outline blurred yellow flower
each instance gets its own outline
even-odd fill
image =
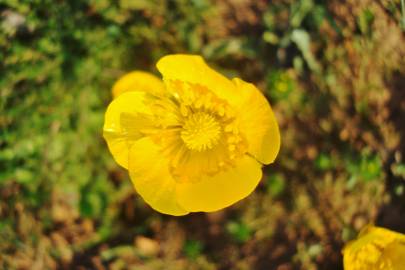
[[[158,60],[157,67],[163,76],[164,88],[152,78],[149,88],[141,87],[130,77],[118,87],[115,95],[122,91],[126,91],[111,102],[105,114],[104,135],[110,150],[117,163],[129,170],[130,176],[136,190],[151,207],[160,212],[173,215],[184,215],[190,212],[204,211],[209,212],[224,208],[248,196],[256,187],[262,176],[261,166],[274,162],[280,147],[280,136],[278,126],[270,105],[262,94],[254,85],[237,78],[230,80],[210,68],[199,55],[168,55]]]
[[[405,270],[405,235],[382,228],[369,225],[363,229],[355,240],[349,242],[343,249],[344,263],[344,270]]]

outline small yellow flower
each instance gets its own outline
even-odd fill
[[[209,67],[200,56],[188,55],[168,55],[158,60],[157,67],[163,77],[163,83],[151,82],[149,89],[138,87],[137,82],[129,83],[123,88],[127,90],[111,102],[105,114],[104,135],[110,150],[117,163],[129,170],[130,176],[136,190],[151,207],[160,212],[173,215],[184,215],[190,212],[204,211],[209,212],[224,208],[248,196],[256,187],[262,176],[261,166],[274,162],[280,147],[280,138],[278,126],[270,105],[262,94],[254,85],[237,78],[229,80]]]
[[[405,235],[382,228],[369,225],[360,232],[357,239],[349,242],[343,249],[344,263],[344,270],[405,270]]]

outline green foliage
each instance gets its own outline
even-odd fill
[[[324,153],[320,153],[322,154],[319,154],[315,161],[315,165],[317,169],[325,171],[328,170],[333,169],[333,162],[331,158],[328,154]]]
[[[282,194],[282,193],[285,189],[286,183],[286,181],[283,175],[275,173],[268,176],[267,183],[266,181],[267,192],[273,196],[276,197]]]
[[[185,242],[183,249],[184,252],[187,257],[194,260],[195,259],[202,254],[203,246],[201,242],[196,240],[189,240]]]
[[[348,187],[351,188],[359,181],[363,181],[367,182],[380,179],[382,175],[382,163],[380,157],[376,155],[372,155],[369,151],[365,150],[361,154],[359,158],[347,161],[347,169],[350,174],[350,177],[348,181]]]
[[[227,231],[234,241],[235,241],[239,243],[244,243],[250,239],[252,235],[252,231],[245,223],[236,221],[232,221],[228,223],[226,227]]]
[[[270,89],[269,94],[272,99],[276,101],[281,100],[287,100],[294,89],[295,87],[294,81],[290,77],[288,73],[280,71],[281,70],[273,70],[269,72],[268,79],[268,88]]]
[[[394,174],[395,175],[403,178],[404,180],[405,178],[405,164],[401,163],[398,163],[393,165],[392,170]]]
[[[371,24],[372,24],[374,20],[374,16],[372,12],[368,9],[365,9],[361,15],[358,18],[357,22],[361,32],[364,34],[370,34],[371,28]]]

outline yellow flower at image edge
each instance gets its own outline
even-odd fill
[[[222,209],[248,196],[258,184],[262,176],[261,165],[272,163],[277,156],[280,146],[280,136],[278,126],[270,105],[262,94],[254,85],[237,78],[230,80],[210,68],[199,55],[168,55],[158,60],[157,67],[164,78],[156,84],[156,77],[152,77],[151,87],[143,87],[126,75],[116,83],[121,85],[121,90],[117,90],[116,97],[107,108],[103,133],[111,153],[118,164],[127,169],[136,190],[151,207],[160,212],[173,215],[184,215],[190,212],[204,211],[209,212]]]
[[[363,229],[355,240],[349,242],[343,249],[344,263],[344,270],[405,270],[405,235],[382,228],[369,225]]]

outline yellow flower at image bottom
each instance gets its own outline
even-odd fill
[[[405,270],[405,235],[382,228],[369,225],[363,229],[355,240],[349,242],[343,249],[344,263],[344,270]]]
[[[168,55],[158,60],[157,67],[163,77],[163,82],[149,74],[132,72],[126,75],[117,82],[113,89],[115,98],[107,108],[103,132],[110,151],[117,163],[128,170],[136,191],[154,209],[165,214],[180,215],[201,211],[209,212],[219,210],[233,204],[249,195],[258,184],[262,176],[262,165],[274,162],[280,147],[280,136],[277,122],[269,104],[263,95],[254,85],[237,78],[230,80],[210,68],[199,55]],[[150,84],[146,83],[149,77]]]

